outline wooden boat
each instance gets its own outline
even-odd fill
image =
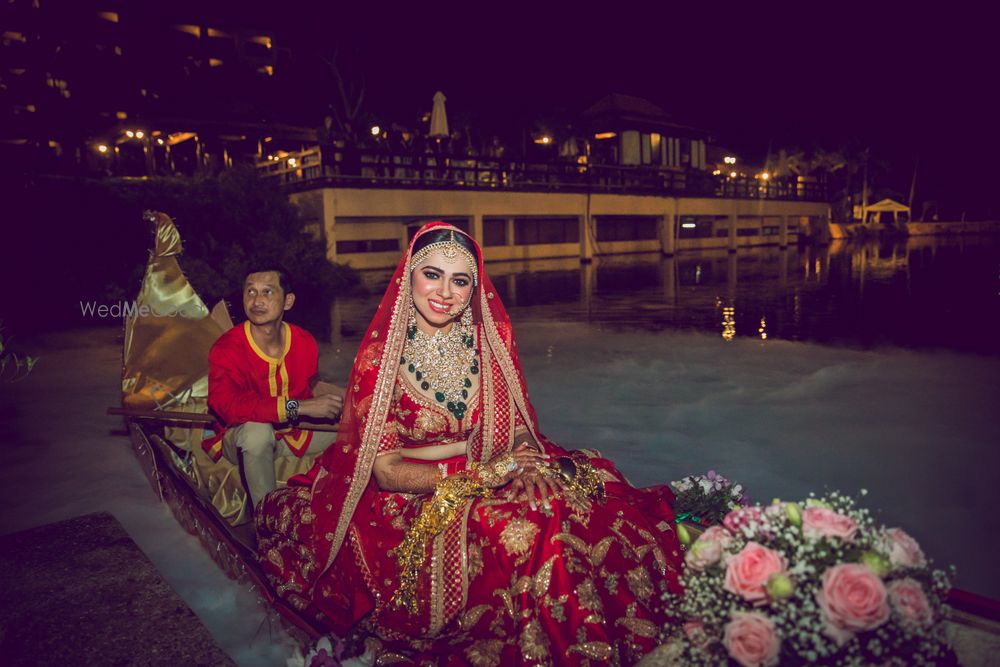
[[[217,338],[233,324],[221,302],[210,312],[187,281],[176,259],[183,249],[178,230],[164,213],[148,212],[144,216],[155,228],[155,241],[135,306],[125,321],[121,407],[109,409],[108,413],[123,416],[137,457],[159,498],[169,505],[180,524],[199,537],[214,560],[233,579],[252,586],[300,643],[311,645],[324,634],[321,628],[298,614],[275,594],[257,564],[254,529],[246,504],[246,496],[238,467],[223,458],[215,462],[201,448],[201,441],[210,433],[216,421],[207,413],[208,350]],[[277,472],[280,482],[311,467],[314,457],[279,459]]]
[[[224,459],[213,463],[199,444],[216,421],[207,413],[207,354],[214,340],[233,325],[222,303],[210,311],[187,282],[175,258],[183,251],[179,235],[167,214],[150,212],[145,217],[155,226],[155,241],[134,313],[126,319],[123,358],[122,406],[107,411],[124,417],[136,456],[159,498],[169,506],[181,525],[200,539],[213,559],[228,576],[253,588],[271,611],[303,646],[312,646],[325,632],[278,597],[257,564],[254,529],[245,505],[245,494],[238,468]],[[953,609],[952,632],[962,664],[987,664],[1000,650],[1000,601],[953,588],[948,601]],[[292,475],[309,469],[314,457],[293,460],[277,459],[279,484]],[[689,522],[690,532],[696,536],[704,527]]]

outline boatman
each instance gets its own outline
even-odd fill
[[[214,344],[209,353],[209,406],[221,422],[221,434],[202,443],[208,454],[217,462],[222,455],[237,464],[241,453],[243,473],[252,506],[256,507],[265,495],[276,488],[275,458],[285,456],[302,457],[306,452],[319,453],[336,440],[336,431],[301,428],[306,420],[318,428],[323,424],[331,425],[340,415],[344,389],[318,381],[318,348],[315,339],[302,328],[284,321],[284,314],[294,305],[295,297],[286,274],[277,270],[251,272],[243,283],[243,303],[247,321],[223,334]]]

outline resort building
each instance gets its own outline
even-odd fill
[[[353,149],[338,145],[273,155],[257,164],[263,174],[284,184],[312,232],[326,240],[329,258],[363,270],[392,267],[414,231],[427,220],[446,219],[470,233],[482,244],[486,261],[577,257],[585,263],[598,256],[652,251],[670,255],[685,249],[721,248],[733,251],[742,246],[796,244],[800,235],[825,240],[829,211],[824,183],[738,172],[732,156],[733,171],[725,174],[707,159],[717,152],[707,131],[674,123],[661,109],[643,99],[611,94],[583,113],[577,127],[586,134],[563,141],[557,157],[545,162],[521,162],[437,151],[395,152],[383,148]],[[545,136],[535,143],[549,143]]]

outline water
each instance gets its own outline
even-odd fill
[[[593,264],[581,266],[577,258],[490,263],[485,267],[515,322],[574,321],[621,330],[694,330],[732,338],[750,337],[811,342],[861,349],[889,346],[916,349],[944,349],[1000,356],[1000,339],[993,329],[1000,320],[1000,236],[954,236],[950,237],[916,237],[883,243],[853,244],[838,241],[827,247],[764,247],[727,251],[682,252],[671,258],[650,254],[597,257]],[[332,307],[331,321],[334,338],[355,336],[365,328],[379,297],[344,299]],[[380,295],[390,274],[377,271],[364,276],[374,295]]]
[[[599,448],[638,485],[666,482],[714,468],[743,483],[756,500],[801,499],[812,491],[870,492],[864,503],[886,524],[910,531],[938,564],[958,566],[957,586],[1000,599],[1000,581],[992,555],[1000,546],[1000,522],[992,508],[1000,456],[993,417],[1000,386],[1000,340],[993,331],[1000,316],[1000,239],[993,237],[917,238],[886,244],[747,249],[734,253],[682,253],[673,258],[639,255],[604,258],[582,267],[576,259],[487,264],[487,270],[511,313],[529,388],[544,433],[569,448]],[[321,373],[334,380],[347,374],[359,336],[374,312],[378,297],[344,300],[331,309],[332,344],[325,345]],[[374,293],[380,294],[389,276],[386,272],[365,276]]]

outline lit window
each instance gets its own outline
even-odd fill
[[[273,66],[268,65],[258,68],[257,71],[259,73],[264,74],[268,76],[272,76],[274,71]]]
[[[209,61],[209,66],[212,67],[218,67],[223,65],[223,61],[220,59],[214,58],[210,58]]]
[[[199,26],[195,25],[189,25],[183,24],[172,26],[177,30],[181,32],[189,34],[199,39],[201,35],[201,30]]]
[[[217,38],[232,38],[232,35],[223,31],[213,28],[207,28],[207,36]]]
[[[117,12],[112,12],[99,12],[98,16],[103,19],[110,22],[115,23],[119,23],[119,16]]]
[[[247,41],[258,44],[262,45],[269,49],[272,48],[272,41],[270,37],[266,36],[252,36],[247,39]]]

